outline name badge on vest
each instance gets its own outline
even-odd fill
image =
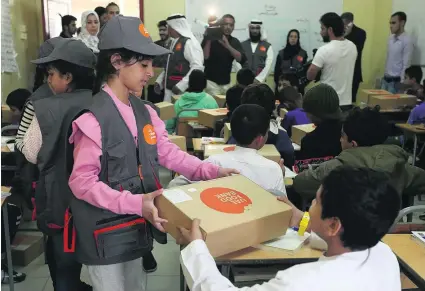
[[[262,46],[258,49],[261,50],[259,51],[266,52],[266,47],[265,46]]]
[[[180,42],[176,44],[175,49],[176,51],[180,51],[182,49],[182,45]]]
[[[157,137],[153,127],[151,124],[148,124],[144,126],[143,131],[144,138],[147,144],[151,145],[155,145],[157,142]]]
[[[299,62],[303,62],[303,57],[299,55],[298,54],[297,59]]]

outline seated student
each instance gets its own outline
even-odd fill
[[[232,133],[237,145],[234,151],[224,153],[211,156],[204,161],[223,167],[229,167],[237,170],[243,175],[267,190],[272,190],[283,193],[286,193],[284,182],[284,172],[279,164],[256,153],[266,144],[269,127],[269,116],[265,109],[260,106],[252,104],[246,104],[238,107],[234,112],[232,116],[231,123]],[[189,182],[187,178],[180,176],[170,182],[169,187],[183,185]]]
[[[389,131],[388,123],[380,113],[378,108],[366,108],[364,109],[354,108],[349,114],[344,122],[340,142],[343,150],[338,156],[331,160],[323,163],[315,169],[309,169],[299,174],[295,177],[293,187],[296,192],[307,201],[311,200],[315,197],[315,192],[326,176],[333,170],[341,166],[364,167],[383,171],[390,175],[394,186],[400,195],[417,195],[425,192],[425,171],[417,167],[411,166],[408,162],[408,155],[400,146],[383,144],[388,137]]]
[[[421,85],[421,79],[422,81],[423,74],[422,70],[420,66],[411,66],[405,70],[405,78],[403,83],[400,88],[399,93],[405,93],[410,95],[414,95],[420,98],[419,93],[423,88]]]
[[[267,144],[271,144],[275,145],[285,163],[288,168],[292,168],[294,164],[294,149],[291,141],[287,134],[279,125],[273,116],[273,112],[275,109],[275,96],[269,86],[265,84],[252,84],[244,90],[242,95],[241,104],[255,104],[265,108],[270,120],[270,126],[268,134]],[[236,140],[232,137],[228,140],[228,144],[236,144]]]
[[[288,111],[282,121],[281,125],[287,132],[289,137],[293,136],[292,135],[292,126],[295,125],[309,124],[311,121],[305,112],[302,108],[302,102],[303,104],[302,96],[294,87],[290,86],[285,88],[279,92],[278,97],[280,104],[278,107],[278,114],[281,108],[285,108]]]
[[[283,74],[279,77],[278,84],[278,85],[276,89],[276,95],[285,88],[288,87],[292,86],[298,90],[298,79],[292,74]]]
[[[317,158],[333,157],[338,155],[341,151],[341,147],[340,140],[342,124],[340,120],[343,115],[339,106],[339,98],[337,93],[331,86],[324,84],[319,84],[306,92],[303,103],[303,108],[309,118],[316,127],[314,131],[305,135],[305,136],[301,141],[301,149],[299,153],[297,153],[297,160],[303,160]]]
[[[203,91],[206,87],[207,81],[204,72],[197,70],[193,70],[189,77],[189,86],[185,93],[177,100],[174,106],[175,110],[176,116],[183,117],[197,117],[199,112],[195,111],[182,112],[183,109],[215,109],[219,108],[217,103],[215,99]],[[167,121],[166,126],[168,133],[172,133],[175,131],[177,118],[174,118]]]
[[[226,92],[226,106],[229,111],[226,117],[220,120],[216,121],[214,128],[214,136],[219,137],[223,137],[224,132],[223,127],[224,129],[224,124],[230,122],[231,117],[233,112],[241,103],[241,98],[243,90],[249,85],[250,85],[254,82],[255,76],[251,70],[247,68],[243,68],[238,71],[237,76],[237,84],[230,88]]]
[[[31,96],[31,92],[26,89],[17,89],[13,91],[7,96],[6,103],[9,106],[12,113],[12,124],[19,124],[19,121],[21,116],[26,102],[29,97]]]
[[[407,123],[412,124],[425,124],[425,103],[423,99],[422,100],[421,98],[422,102],[412,110],[409,116]]]
[[[309,225],[311,231],[310,246],[327,250],[318,261],[298,265],[277,273],[276,277],[263,284],[251,287],[237,288],[217,270],[216,264],[203,239],[199,220],[195,219],[190,230],[180,228],[181,238],[177,242],[189,245],[181,251],[181,264],[190,289],[194,291],[206,290],[223,291],[234,291],[238,290],[251,291],[303,291],[307,290],[330,291],[384,290],[389,291],[401,290],[400,271],[397,259],[390,247],[380,241],[389,231],[399,213],[400,199],[387,176],[383,173],[369,169],[359,169],[343,167],[330,173],[323,181],[309,210],[309,215],[304,219]],[[290,226],[299,226],[304,213],[294,207]],[[282,197],[278,200],[288,201]]]

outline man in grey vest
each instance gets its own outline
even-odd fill
[[[173,94],[178,95],[182,94],[188,88],[189,76],[193,69],[204,71],[203,60],[204,60],[203,51],[200,44],[191,31],[190,26],[184,15],[176,14],[167,18],[167,22],[169,29],[170,36],[174,39],[171,49],[173,54],[169,55],[166,70],[162,72],[156,81],[155,90],[159,95],[161,89],[165,88],[164,102],[165,101],[171,102],[171,98]]]
[[[259,20],[252,20],[249,25],[249,30],[250,38],[242,43],[243,48],[247,59],[243,66],[245,68],[249,68],[256,76],[254,83],[261,83],[265,82],[271,70],[274,56],[274,52],[272,47],[270,43],[266,41],[266,35],[264,31],[262,26],[263,22]]]

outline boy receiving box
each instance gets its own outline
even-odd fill
[[[283,164],[281,165],[264,157],[257,153],[265,144],[267,140],[269,127],[269,117],[265,109],[257,105],[250,104],[239,106],[234,112],[232,116],[231,125],[233,136],[237,144],[235,150],[224,153],[211,156],[204,161],[217,165],[230,166],[239,171],[241,175],[245,176],[266,190],[268,190],[280,193],[285,193]],[[184,177],[180,176],[170,182],[169,188],[190,182]]]
[[[304,213],[294,207],[290,226],[305,226],[311,229],[310,246],[328,249],[317,262],[301,264],[277,273],[276,277],[263,284],[250,287],[237,288],[226,278],[221,275],[204,241],[200,228],[202,224],[198,219],[194,220],[191,230],[180,228],[181,238],[177,240],[181,244],[190,243],[181,253],[182,268],[190,289],[194,291],[208,290],[221,291],[275,291],[296,290],[339,291],[376,290],[397,291],[401,289],[399,264],[396,257],[389,247],[379,240],[388,232],[399,212],[400,200],[396,190],[392,187],[388,176],[383,173],[367,169],[357,169],[343,166],[329,174],[324,180],[308,213]],[[285,197],[279,199],[293,206]]]

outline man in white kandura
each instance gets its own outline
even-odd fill
[[[249,25],[249,32],[250,38],[243,42],[242,47],[244,50],[247,60],[243,66],[245,68],[249,68],[256,75],[255,82],[258,83],[264,83],[271,70],[274,56],[274,52],[271,44],[265,40],[267,39],[265,30],[263,28],[263,22],[259,20],[252,20]]]
[[[184,15],[176,14],[166,18],[170,36],[174,39],[171,49],[173,54],[169,55],[166,69],[159,76],[156,81],[155,88],[155,93],[160,94],[161,90],[165,88],[164,101],[171,102],[172,95],[179,95],[185,92],[188,87],[189,77],[190,73],[195,69],[203,71],[204,69],[203,63],[204,59],[202,47],[193,34],[190,26]]]

